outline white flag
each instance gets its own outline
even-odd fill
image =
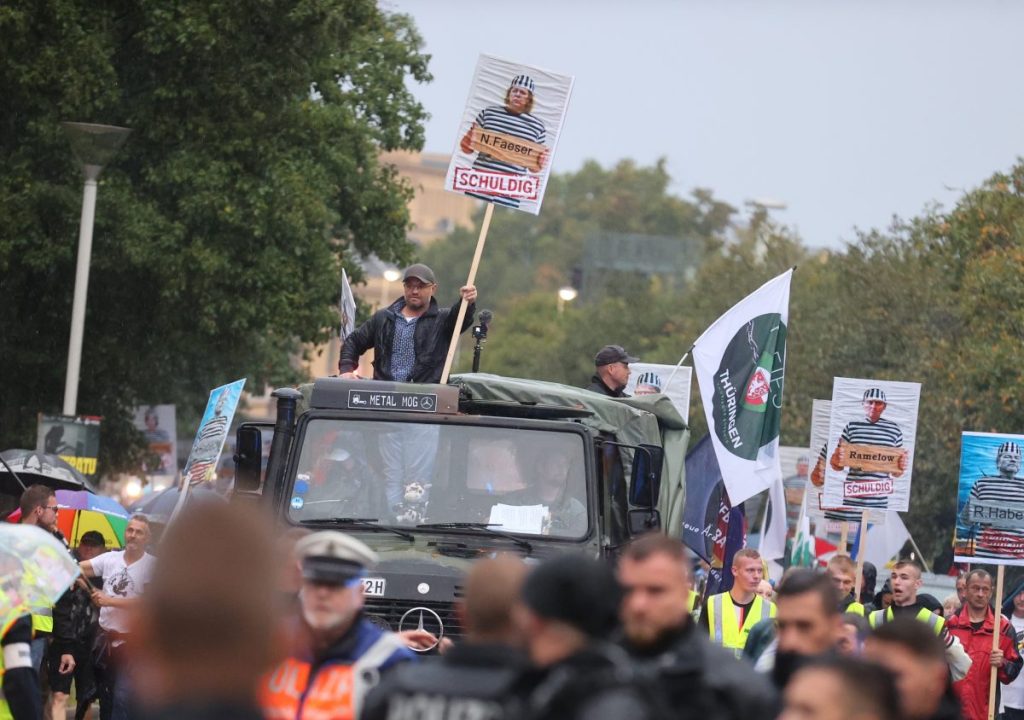
[[[760,549],[760,554],[767,560],[775,560],[785,557],[787,529],[786,502],[785,493],[781,474],[777,481],[773,483],[769,491],[770,511],[767,515],[766,527],[762,528],[762,535]]]
[[[894,511],[887,511],[884,522],[877,524],[872,524],[866,534],[866,544],[862,546],[865,561],[872,562],[877,568],[881,569],[900,552],[904,545],[910,538],[910,534],[898,513]]]
[[[340,302],[339,306],[341,315],[339,337],[342,343],[355,328],[356,308],[354,297],[344,268],[342,271],[342,285]]]
[[[789,296],[792,273],[792,268],[767,283],[734,306],[706,330],[694,344],[693,359],[709,430],[730,500],[735,505],[758,493],[768,489],[781,478],[779,451],[779,433],[786,349]]]

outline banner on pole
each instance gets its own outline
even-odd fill
[[[183,474],[185,481],[190,487],[212,479],[222,450],[245,383],[245,378],[212,390]]]
[[[677,371],[675,365],[636,362],[630,364],[630,376],[624,391],[628,395],[634,396],[661,393],[667,395],[685,422],[690,422],[688,417],[692,378],[692,367],[680,366]]]
[[[540,210],[553,156],[559,139],[574,81],[573,77],[487,55],[480,55],[476,68],[445,182],[445,189],[496,204],[538,215]]]
[[[734,306],[711,325],[695,343],[692,354],[710,434],[729,495],[735,505],[768,488],[781,478],[779,451],[779,431],[785,363],[789,297],[792,269],[766,283]]]
[[[343,344],[348,335],[355,330],[356,310],[356,306],[354,297],[346,271],[342,268],[342,278],[341,293],[339,305],[340,314],[339,340]]]
[[[868,519],[875,523],[889,510],[908,511],[920,390],[920,383],[915,383],[843,378],[834,379],[823,503],[829,507],[871,512]]]
[[[957,498],[957,518],[954,541],[955,562],[976,563],[980,561],[1014,565],[1024,565],[1024,478],[1019,477],[1024,445],[1024,435],[964,432],[962,436],[959,484]]]
[[[143,468],[147,476],[173,478],[177,473],[176,405],[171,404],[137,406],[135,410],[134,426],[145,434],[147,445],[147,452],[144,459]]]
[[[39,414],[37,424],[37,439],[36,450],[42,452],[58,456],[81,473],[94,487],[98,480],[98,472],[97,468],[100,439],[101,418],[97,416],[72,416]]]

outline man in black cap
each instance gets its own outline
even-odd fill
[[[342,378],[358,379],[357,370],[360,356],[370,348],[374,349],[374,379],[402,382],[435,383],[440,381],[450,341],[453,335],[460,303],[465,301],[468,306],[460,333],[473,325],[477,292],[475,286],[469,285],[460,288],[460,299],[450,308],[440,308],[434,296],[438,286],[433,271],[424,264],[414,264],[405,269],[403,276],[404,295],[388,307],[380,309],[364,324],[348,335],[341,350],[339,371]]]
[[[455,610],[465,634],[463,641],[446,652],[435,662],[400,665],[367,695],[361,720],[451,718],[477,718],[489,720],[517,719],[523,716],[523,702],[533,674],[522,646],[522,638],[513,622],[513,612],[527,569],[520,559],[509,555],[475,562],[465,580],[463,597],[456,602]]]
[[[595,361],[596,374],[591,378],[591,384],[585,389],[611,397],[629,397],[623,392],[630,375],[629,363],[639,362],[639,358],[630,356],[620,345],[607,345],[596,354]]]
[[[260,685],[260,704],[266,717],[277,718],[326,717],[357,717],[366,694],[387,668],[416,657],[394,633],[385,632],[362,616],[364,600],[362,581],[367,567],[376,564],[377,555],[357,538],[333,530],[313,533],[296,542],[295,552],[301,560],[303,581],[300,592],[301,624],[296,636],[309,636],[310,644],[293,648],[289,654]]]
[[[533,718],[585,718],[592,720],[644,719],[655,717],[649,694],[641,685],[625,652],[606,640],[615,628],[621,590],[610,567],[600,561],[568,554],[544,562],[526,577],[518,610],[518,621],[531,658],[543,671],[542,677],[528,698],[525,716]]]

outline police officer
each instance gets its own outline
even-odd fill
[[[298,541],[295,550],[301,562],[303,580],[300,592],[301,626],[295,636],[306,635],[312,640],[308,645],[295,644],[287,658],[260,683],[260,704],[266,716],[280,720],[358,716],[366,693],[378,682],[382,672],[401,662],[414,659],[414,655],[395,634],[383,631],[362,616],[364,601],[362,581],[368,568],[377,562],[377,555],[359,540],[338,531],[315,532]]]
[[[395,668],[368,696],[361,716],[363,720],[382,720],[386,718],[402,718],[406,720],[428,720],[438,718],[477,718],[491,720],[521,717],[524,698],[532,677],[528,659],[522,647],[522,639],[514,624],[513,610],[526,574],[526,566],[517,558],[499,557],[476,562],[467,575],[463,599],[456,604],[456,612],[465,634],[464,641],[454,646],[435,662],[408,663]]]

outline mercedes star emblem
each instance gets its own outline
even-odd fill
[[[398,624],[398,631],[420,630],[429,632],[435,637],[435,641],[429,647],[419,648],[411,648],[419,652],[426,652],[431,650],[439,644],[444,634],[444,626],[439,614],[430,608],[419,606],[406,611],[401,617]]]

